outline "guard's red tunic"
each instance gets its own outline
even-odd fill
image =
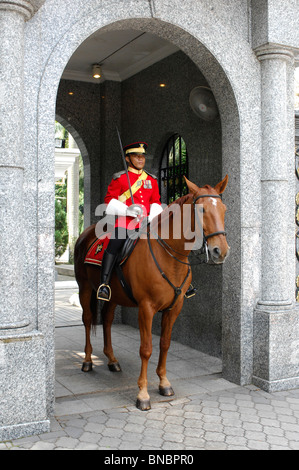
[[[150,212],[150,206],[154,203],[161,205],[158,183],[156,177],[151,175],[144,170],[136,170],[130,167],[129,166],[128,172],[133,194],[134,202],[136,204],[142,205],[144,208],[144,216],[148,216]],[[114,175],[112,180],[108,187],[106,195],[104,199],[105,204],[108,204],[113,199],[117,199],[123,202],[129,207],[132,203],[126,172],[121,172]],[[130,224],[129,228],[139,227],[135,223],[133,227],[131,223],[134,219],[131,217],[123,217],[118,217],[115,227],[126,227]]]

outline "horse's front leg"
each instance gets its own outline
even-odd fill
[[[108,367],[110,371],[115,372],[120,372],[121,368],[117,359],[115,358],[112,345],[111,332],[111,328],[114,317],[114,312],[117,305],[110,302],[104,302],[104,305],[101,311],[102,318],[103,322],[103,328],[104,346],[103,353],[107,356],[108,360]]]
[[[172,310],[163,312],[162,317],[161,329],[160,346],[160,350],[158,366],[156,370],[158,376],[160,380],[159,387],[159,393],[164,396],[171,396],[175,394],[170,383],[166,376],[166,366],[167,356],[168,350],[170,346],[172,329],[176,319],[180,312],[183,304],[183,299],[175,305]]]
[[[137,396],[137,400],[136,405],[142,411],[151,409],[150,398],[147,387],[148,383],[147,378],[147,374],[148,362],[151,356],[152,352],[152,322],[154,314],[153,309],[146,305],[139,308],[139,312],[138,316],[140,335],[140,347],[141,369],[140,375],[138,380],[139,392]]]

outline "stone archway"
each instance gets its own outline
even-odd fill
[[[84,142],[80,134],[69,121],[68,119],[60,115],[56,114],[56,120],[60,122],[67,131],[71,134],[75,141],[80,151],[81,156],[83,161],[84,169],[84,228],[88,227],[91,223],[90,204],[90,164],[88,151]]]
[[[48,229],[53,219],[53,213],[48,211],[53,199],[53,192],[50,183],[53,165],[53,157],[51,147],[53,132],[51,125],[54,117],[57,87],[64,67],[73,52],[83,40],[99,28],[103,30],[129,28],[140,29],[149,31],[171,41],[187,54],[202,71],[210,85],[218,103],[222,123],[223,173],[230,174],[230,190],[224,198],[231,211],[226,227],[232,236],[230,243],[234,256],[223,268],[223,373],[227,379],[240,383],[250,383],[252,370],[252,318],[256,291],[259,279],[251,278],[247,280],[246,289],[243,288],[244,274],[252,272],[253,266],[258,267],[258,254],[259,210],[260,206],[259,193],[253,190],[259,179],[259,116],[254,111],[258,97],[259,83],[257,62],[248,44],[237,41],[232,48],[233,40],[229,37],[225,27],[217,29],[209,19],[209,12],[205,11],[203,17],[197,11],[198,21],[187,27],[183,17],[171,18],[172,13],[167,11],[168,17],[153,20],[149,11],[146,15],[138,10],[138,6],[131,2],[126,10],[118,11],[115,6],[103,7],[87,12],[72,24],[62,37],[58,37],[42,71],[37,106],[38,146],[37,150],[38,170],[36,189],[40,206],[44,208],[38,215],[38,256],[36,270],[43,274],[43,284],[38,284],[37,314],[44,333],[47,353],[47,380],[49,409],[53,408],[53,347],[52,322],[48,312],[53,309],[54,297],[49,291],[53,277],[50,267],[50,252],[46,259],[42,256],[45,251],[45,239],[51,239],[52,233]],[[242,259],[242,245],[248,242],[253,253],[250,259]],[[244,70],[248,70],[247,74],[239,75],[240,61]],[[242,98],[245,88],[247,92],[247,98],[243,103]],[[245,155],[255,156],[243,163]],[[227,55],[227,45],[229,41],[231,52]],[[245,184],[250,178],[254,185]],[[129,10],[131,19],[127,19]],[[199,23],[204,27],[198,29]]]

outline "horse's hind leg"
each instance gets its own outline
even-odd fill
[[[92,351],[92,344],[91,346],[90,336],[92,324],[92,312],[91,308],[92,294],[92,288],[87,280],[79,284],[79,297],[80,301],[83,311],[82,315],[82,319],[85,329],[85,357],[82,366],[82,372],[88,372],[92,370],[92,361],[91,357]]]
[[[111,328],[114,317],[114,312],[117,305],[110,301],[109,302],[105,302],[101,312],[103,323],[103,328],[104,346],[103,353],[107,356],[108,360],[108,366],[109,370],[113,372],[118,372],[122,370],[117,359],[115,358],[112,346],[111,333]]]
[[[163,312],[162,319],[161,331],[160,342],[160,352],[158,366],[156,370],[157,374],[160,378],[159,389],[159,393],[164,396],[170,396],[175,395],[171,385],[166,376],[166,363],[168,350],[170,346],[172,329],[176,319],[180,312],[182,307],[183,302],[179,302],[178,304],[174,306],[172,310]]]

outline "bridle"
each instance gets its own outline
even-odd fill
[[[204,194],[205,195],[200,195],[193,199],[193,204],[195,213],[195,217],[198,218],[197,213],[195,209],[195,206],[196,202],[198,199],[208,197],[217,198],[221,199],[221,197],[220,195],[216,195]],[[203,242],[204,244],[206,240],[214,236],[222,234],[226,236],[226,232],[224,231],[219,231],[211,233],[207,235],[206,235],[203,230],[203,238],[204,242]]]
[[[168,254],[170,256],[175,259],[182,264],[185,264],[190,266],[198,264],[206,263],[209,261],[209,257],[207,240],[212,237],[218,235],[222,235],[226,236],[226,231],[217,231],[209,234],[205,234],[203,229],[203,240],[202,247],[198,251],[198,255],[205,254],[205,260],[197,259],[197,261],[193,263],[189,262],[185,262],[179,259],[173,255],[170,251],[179,255],[183,257],[187,256],[175,250],[169,245],[151,228],[147,233],[148,239],[149,241],[150,232],[153,233],[154,237],[157,241],[164,249]],[[198,199],[206,197],[210,197],[222,199],[220,195],[203,194],[205,195],[200,195],[193,199],[192,204],[193,202],[194,211],[195,215],[195,219],[198,225],[202,226],[195,208],[196,203]]]
[[[209,259],[207,240],[212,237],[218,235],[222,235],[226,236],[226,231],[219,231],[211,233],[206,235],[203,229],[203,243],[201,249],[199,250],[199,254],[205,254],[206,258],[205,260],[200,260],[195,263],[185,262],[179,259],[175,256],[168,250],[170,250],[179,255],[183,257],[187,256],[175,250],[169,245],[155,232],[150,228],[147,232],[147,236],[149,248],[154,261],[156,265],[162,276],[174,290],[175,295],[172,304],[165,310],[171,310],[182,290],[182,289],[190,274],[191,269],[190,266],[194,264],[201,264],[205,262],[207,263]],[[182,283],[180,287],[176,287],[167,277],[161,268],[154,254],[150,241],[150,232],[154,233],[154,237],[157,241],[169,255],[177,261],[183,264],[188,265],[188,270],[187,274]],[[201,225],[198,215],[195,208],[196,202],[201,198],[207,197],[218,198],[222,199],[220,195],[203,194],[205,195],[200,195],[193,199],[193,205],[195,217],[195,221]]]

